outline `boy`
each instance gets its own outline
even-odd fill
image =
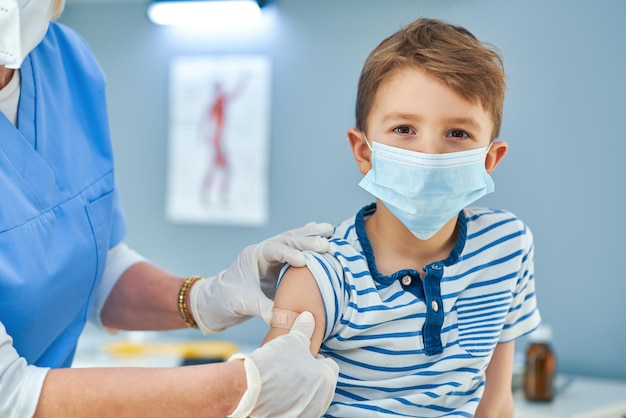
[[[333,358],[340,366],[339,380],[333,401],[325,417],[409,416],[413,417],[456,416],[514,416],[511,389],[514,340],[536,328],[540,320],[534,293],[532,234],[521,221],[508,211],[466,207],[494,189],[490,174],[508,151],[506,142],[493,142],[499,135],[506,79],[500,56],[465,29],[430,19],[418,19],[382,42],[367,58],[359,82],[356,109],[356,128],[348,129],[348,138],[359,169],[365,176],[360,185],[376,197],[376,202],[360,210],[356,216],[336,226],[329,254],[307,254],[307,267],[286,269],[276,295],[274,321],[265,341],[287,332],[291,312],[311,311],[317,320],[310,351]]]

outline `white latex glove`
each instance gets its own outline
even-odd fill
[[[214,277],[200,280],[193,285],[190,292],[190,306],[191,312],[201,331],[206,334],[220,331],[254,316],[262,317],[265,322],[271,324],[273,302],[268,298],[273,298],[279,271],[284,263],[299,267],[305,266],[305,259],[301,251],[306,250],[322,253],[329,251],[329,244],[326,238],[332,234],[333,226],[326,223],[309,223],[303,227],[291,230],[275,236],[255,245],[246,247],[231,266]]]
[[[249,355],[235,354],[229,361],[243,359],[247,378],[247,389],[237,408],[229,417],[235,418],[252,417],[293,418],[318,418],[327,410],[332,400],[337,382],[339,367],[333,360],[320,356],[316,359],[310,353],[310,338],[314,329],[314,319],[311,313],[304,312],[299,315],[289,333],[272,340]]]

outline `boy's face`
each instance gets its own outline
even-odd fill
[[[468,150],[488,146],[490,142],[493,129],[492,117],[480,106],[469,102],[444,84],[419,68],[404,68],[395,73],[392,77],[381,85],[367,120],[368,124],[366,133],[369,139],[393,146],[423,153],[438,154]]]
[[[465,99],[450,88],[421,69],[410,67],[397,70],[387,81],[382,83],[367,119],[367,139],[371,142],[377,142],[396,147],[428,154],[438,154],[464,151],[489,146],[494,125],[491,116],[480,106]],[[365,145],[361,132],[353,128],[348,131],[348,136],[361,171],[364,175],[370,168],[369,150]],[[501,141],[494,142],[485,160],[486,171],[491,172],[507,151],[507,144]]]

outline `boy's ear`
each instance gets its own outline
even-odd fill
[[[496,167],[505,155],[508,149],[508,144],[503,141],[497,141],[492,143],[491,147],[485,158],[485,168],[488,173],[491,173]]]
[[[371,168],[371,151],[365,141],[362,131],[355,128],[350,128],[347,133],[347,137],[349,142],[355,159],[360,171],[364,176]]]

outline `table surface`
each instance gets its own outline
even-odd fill
[[[626,418],[626,381],[565,375],[567,376],[558,376],[556,384],[557,390],[555,398],[552,402],[532,402],[525,400],[522,391],[517,389],[514,393],[515,411],[516,418]]]

